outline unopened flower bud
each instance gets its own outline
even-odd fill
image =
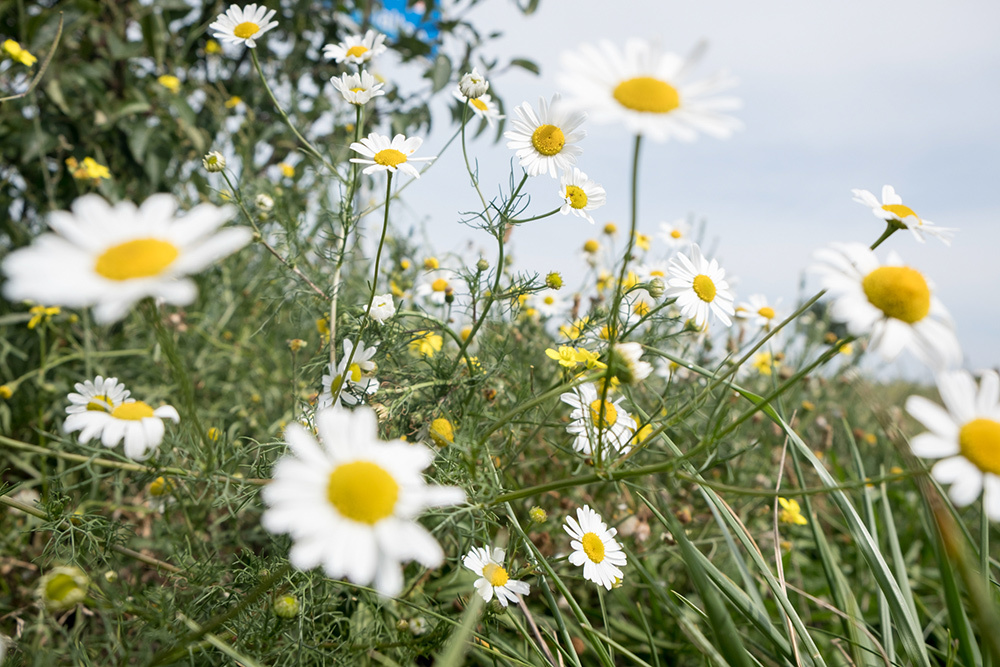
[[[665,292],[666,286],[662,278],[658,277],[654,277],[648,284],[647,290],[651,297],[655,299],[662,297]]]
[[[274,201],[268,194],[259,194],[255,199],[255,204],[259,211],[263,213],[268,213],[274,208]]]
[[[536,524],[541,524],[545,522],[548,518],[547,513],[544,509],[538,506],[533,506],[529,511],[529,516],[532,522]]]
[[[487,605],[488,612],[495,616],[501,616],[507,612],[507,607],[505,606],[496,599],[492,599]]]
[[[484,258],[480,258],[476,265],[477,269],[482,272],[488,270],[490,266],[489,261]]]
[[[546,286],[552,289],[557,290],[561,289],[563,285],[563,280],[561,276],[558,272],[551,272],[547,274],[545,282]]]
[[[464,74],[461,78],[459,84],[459,90],[466,98],[473,99],[480,97],[488,91],[489,87],[489,83],[479,73],[477,68],[474,68],[472,72]]]
[[[216,151],[211,151],[203,157],[203,165],[206,170],[211,173],[215,173],[222,172],[226,166],[226,161],[224,156],[220,153]]]
[[[299,613],[300,608],[298,600],[294,596],[288,595],[277,597],[273,604],[273,611],[276,616],[283,619],[294,619]]]
[[[51,570],[40,579],[37,592],[46,608],[52,612],[64,611],[72,608],[86,599],[88,589],[90,581],[86,574],[79,568],[75,566],[60,566]]]

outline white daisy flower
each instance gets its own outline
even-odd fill
[[[149,458],[162,441],[165,432],[164,419],[172,419],[176,424],[180,419],[177,410],[166,404],[155,409],[146,403],[129,397],[109,411],[101,409],[89,409],[71,414],[66,418],[63,428],[66,433],[80,432],[78,439],[82,444],[100,436],[103,447],[112,448],[124,439],[124,453],[128,458],[139,461]]]
[[[455,88],[453,95],[456,99],[465,104],[467,103],[469,107],[476,116],[486,121],[489,127],[494,127],[497,121],[506,117],[499,113],[499,107],[489,94],[484,94],[475,98],[468,98]]]
[[[638,266],[635,271],[641,282],[648,283],[656,277],[666,282],[669,270],[668,262],[664,261],[651,261]]]
[[[747,321],[751,324],[768,331],[774,323],[780,319],[775,308],[780,303],[780,299],[772,306],[764,295],[757,294],[749,297],[747,302],[743,302],[737,305],[735,309],[735,317]]]
[[[381,595],[392,596],[403,590],[402,562],[413,560],[430,569],[443,563],[444,553],[432,535],[413,520],[425,508],[455,505],[465,502],[465,493],[457,487],[427,485],[420,472],[432,463],[434,455],[427,447],[398,440],[384,442],[377,439],[377,418],[366,406],[353,411],[333,409],[320,410],[315,417],[320,442],[300,424],[290,423],[285,431],[290,451],[273,468],[273,481],[261,493],[267,508],[261,520],[266,531],[289,534],[294,543],[288,557],[294,567],[304,571],[320,566],[329,577],[347,579],[362,586],[372,584]]]
[[[517,595],[527,595],[530,590],[529,584],[522,581],[510,579],[507,571],[502,565],[505,555],[502,549],[494,548],[491,553],[487,548],[473,547],[463,560],[463,565],[481,577],[473,584],[477,592],[487,603],[495,595],[502,607],[508,606],[508,601],[518,603]]]
[[[571,546],[573,551],[568,557],[571,564],[584,567],[584,578],[610,590],[616,582],[622,579],[624,575],[620,568],[627,564],[627,557],[620,545],[614,538],[617,533],[615,528],[608,528],[599,514],[586,505],[577,509],[577,519],[567,515],[563,528],[572,537]]]
[[[568,308],[567,300],[556,290],[548,289],[532,295],[529,301],[530,307],[534,308],[543,317],[550,317],[559,315],[565,312]]]
[[[613,349],[617,359],[624,367],[617,370],[623,383],[630,384],[643,380],[649,376],[653,369],[652,365],[640,359],[643,353],[643,348],[639,343],[633,342],[626,343],[615,343]]]
[[[348,103],[361,106],[369,102],[373,97],[385,95],[383,88],[384,83],[376,82],[375,78],[365,70],[359,73],[351,74],[345,73],[338,77],[330,78],[331,83]]]
[[[275,21],[271,21],[277,10],[268,10],[265,6],[254,3],[241,8],[234,4],[229,7],[224,14],[218,15],[216,21],[209,25],[214,37],[227,43],[236,44],[244,44],[250,48],[256,48],[255,40],[268,31],[279,24]]]
[[[571,169],[564,172],[561,179],[560,197],[565,201],[559,211],[564,215],[572,213],[587,220],[592,224],[596,224],[589,211],[604,205],[606,196],[604,188],[588,178],[586,174],[576,167]]]
[[[679,252],[670,262],[666,296],[677,298],[676,304],[684,318],[693,319],[700,328],[707,325],[710,312],[727,326],[731,325],[730,317],[734,314],[733,299],[728,283],[725,279],[725,272],[714,259],[710,261],[704,258],[697,244],[691,244],[690,257]]]
[[[387,48],[384,44],[386,36],[369,29],[364,35],[350,35],[343,41],[337,44],[328,44],[323,47],[323,54],[326,59],[331,59],[338,63],[350,63],[359,65],[367,62],[385,52]]]
[[[416,178],[421,177],[419,172],[410,162],[435,160],[435,157],[414,158],[410,157],[421,145],[423,140],[418,137],[407,138],[401,134],[397,134],[390,140],[388,136],[372,133],[360,141],[352,143],[350,148],[356,152],[364,156],[364,158],[350,158],[352,163],[372,165],[363,170],[363,174],[370,174],[379,171],[387,171],[393,173],[398,169]]]
[[[691,237],[691,225],[682,219],[671,222],[661,222],[659,236],[666,244],[671,251],[676,251],[685,249],[694,242]]]
[[[623,123],[631,132],[646,136],[655,141],[674,139],[691,142],[701,133],[724,139],[743,125],[736,119],[723,113],[741,107],[738,99],[727,97],[712,97],[716,93],[730,87],[735,83],[728,75],[721,74],[706,80],[689,82],[686,77],[698,56],[686,59],[676,54],[662,52],[658,46],[640,39],[631,39],[626,42],[623,52],[611,42],[602,41],[596,46],[584,45],[576,52],[564,53],[561,59],[565,71],[556,81],[571,97],[568,101],[571,108],[585,110],[600,122]]]
[[[66,408],[66,413],[70,415],[87,411],[97,411],[110,412],[128,399],[130,395],[130,391],[114,377],[105,378],[99,375],[92,381],[88,380],[74,385],[77,393],[70,393],[67,397],[72,404]]]
[[[884,185],[882,191],[882,202],[878,200],[872,192],[860,189],[853,189],[854,201],[869,206],[876,217],[900,228],[905,228],[910,230],[918,242],[925,243],[924,234],[935,236],[946,245],[950,245],[951,239],[957,230],[953,228],[939,227],[929,220],[922,219],[909,207],[902,204],[902,199],[895,191],[892,185]]]
[[[454,294],[455,290],[449,278],[450,272],[442,269],[438,269],[427,272],[423,275],[414,289],[415,295],[424,298],[428,301],[437,305],[445,305],[448,294]]]
[[[965,371],[954,371],[938,375],[937,382],[939,392],[946,409],[921,396],[910,396],[906,403],[906,410],[929,430],[909,441],[914,454],[923,458],[942,459],[934,465],[931,472],[935,479],[943,484],[951,484],[949,495],[956,506],[963,507],[971,503],[982,494],[985,514],[992,520],[1000,520],[1000,376],[994,371],[987,371],[982,374],[978,390],[972,375]]]
[[[574,449],[588,456],[593,454],[596,444],[610,445],[616,452],[627,453],[630,447],[629,442],[636,425],[634,420],[621,405],[622,397],[614,401],[603,400],[603,419],[601,418],[602,404],[600,393],[594,384],[584,384],[560,396],[561,400],[571,406],[570,423],[567,427],[567,432],[576,436],[574,443]]]
[[[515,108],[515,118],[511,119],[511,129],[503,134],[510,140],[506,147],[515,150],[521,165],[530,177],[548,173],[554,178],[558,178],[558,172],[569,170],[583,150],[576,143],[584,138],[585,132],[577,130],[587,116],[581,113],[568,113],[558,106],[559,96],[555,95],[548,105],[543,97],[539,99],[539,110],[537,114],[527,101]]]
[[[374,299],[368,312],[370,317],[379,324],[383,324],[395,314],[396,310],[392,294],[389,293],[381,295],[377,295]]]
[[[339,401],[348,406],[358,405],[366,396],[375,394],[380,384],[378,380],[370,375],[376,370],[376,364],[371,361],[377,351],[376,345],[365,349],[363,341],[359,341],[358,349],[348,369],[347,365],[354,348],[352,341],[344,339],[343,343],[344,353],[334,373],[332,365],[328,365],[328,373],[322,376],[323,389],[317,401],[317,407],[321,409],[334,406]]]
[[[486,94],[489,88],[489,82],[479,73],[477,68],[474,68],[472,72],[464,74],[460,79],[458,86],[458,92],[463,98],[474,99],[479,98]]]
[[[112,205],[95,193],[75,199],[71,212],[57,211],[49,214],[48,224],[57,234],[41,234],[31,246],[10,253],[1,266],[9,279],[4,288],[4,295],[11,301],[26,300],[74,308],[95,306],[94,317],[100,323],[114,322],[125,316],[132,304],[148,295],[172,304],[185,305],[194,302],[197,292],[194,282],[184,276],[200,271],[248,243],[253,232],[241,226],[215,231],[235,214],[235,207],[200,204],[179,218],[175,217],[178,200],[169,194],[153,194],[139,208],[127,200]]]
[[[961,351],[950,316],[944,306],[931,292],[931,287],[920,272],[902,264],[901,258],[894,252],[889,254],[885,264],[881,264],[874,253],[864,243],[836,244],[815,254],[816,263],[812,268],[832,297],[831,315],[835,320],[845,323],[851,334],[856,336],[871,334],[871,348],[877,350],[887,362],[895,359],[903,348],[908,348],[935,370],[942,370],[961,361]]]

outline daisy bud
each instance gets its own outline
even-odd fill
[[[408,626],[409,632],[415,636],[421,636],[427,633],[430,628],[427,620],[423,617],[415,617],[409,621]]]
[[[105,580],[109,583],[113,583],[117,581],[119,577],[118,573],[113,570],[108,570],[103,575]]]
[[[263,213],[268,213],[274,208],[274,200],[269,196],[265,194],[259,194],[255,199],[255,206]]]
[[[507,609],[503,604],[496,599],[492,599],[487,605],[487,612],[495,616],[499,616],[506,613]]]
[[[436,418],[431,424],[429,434],[432,440],[438,445],[443,447],[454,442],[454,428],[450,421],[445,418]]]
[[[594,239],[590,239],[585,242],[583,248],[584,252],[589,254],[593,254],[599,251],[600,245],[598,241]]]
[[[41,578],[36,592],[49,612],[57,612],[71,609],[86,598],[90,581],[86,574],[79,568],[75,566],[60,566],[53,569]]]
[[[489,269],[490,265],[488,261],[484,258],[480,258],[476,265],[476,266],[479,271],[483,272]]]
[[[561,276],[558,272],[550,272],[546,277],[545,283],[547,287],[555,290],[559,290],[563,285],[563,280]]]
[[[654,277],[648,284],[647,291],[653,299],[659,299],[665,292],[666,286],[663,280],[658,277]]]
[[[294,596],[288,595],[277,597],[273,604],[273,613],[278,617],[284,619],[293,619],[299,614],[300,608],[298,600]]]
[[[13,388],[8,384],[0,385],[0,398],[5,400],[11,398],[14,392]]]
[[[529,516],[532,522],[536,524],[540,524],[544,523],[547,519],[547,512],[542,508],[538,506],[533,506],[529,511]]]
[[[216,151],[211,151],[203,157],[203,165],[206,170],[211,173],[217,173],[223,171],[226,167],[226,161],[224,156],[220,153]]]
[[[485,94],[489,88],[489,83],[481,76],[475,67],[472,72],[464,74],[461,78],[459,84],[459,91],[466,97],[470,99],[478,98]]]

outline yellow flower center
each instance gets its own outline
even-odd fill
[[[154,411],[151,406],[141,401],[133,401],[135,402],[124,403],[113,409],[111,415],[117,419],[124,420],[135,421],[154,416]]]
[[[590,239],[585,242],[584,247],[584,251],[588,253],[596,253],[600,248],[599,244],[596,240]]]
[[[555,301],[554,297],[550,296],[546,296],[543,300],[546,305],[552,305],[556,302]]]
[[[570,206],[575,209],[581,209],[585,208],[588,202],[588,197],[583,189],[574,185],[568,185],[566,188],[566,198],[569,199]]]
[[[925,279],[918,271],[908,267],[886,266],[874,270],[862,279],[863,290],[870,303],[879,309],[887,316],[912,324],[921,320],[928,314],[930,307],[930,291]]]
[[[696,295],[704,302],[713,302],[717,292],[716,287],[711,278],[703,274],[699,274],[694,277],[692,287]]]
[[[675,229],[670,232],[670,236],[674,239],[678,239],[682,238],[683,235],[681,231]]]
[[[561,151],[565,144],[565,137],[561,129],[548,123],[539,127],[532,133],[531,142],[536,151],[541,154],[547,156],[552,156],[557,154]]]
[[[665,277],[665,275],[664,271],[658,269],[654,269],[650,271],[650,276],[653,277],[661,277],[661,278]]]
[[[111,409],[111,405],[110,401],[106,395],[96,395],[89,401],[86,407],[86,410],[91,411],[100,411],[109,412]]]
[[[399,151],[394,149],[384,149],[375,154],[374,159],[375,163],[383,166],[396,167],[400,164],[405,163],[407,159],[406,155]]]
[[[901,204],[887,204],[880,207],[884,210],[895,215],[901,219],[911,216],[919,218],[911,208]]]
[[[622,106],[639,112],[658,113],[669,113],[680,106],[680,98],[677,89],[664,81],[651,77],[637,77],[622,82],[614,88],[613,96]]]
[[[138,278],[157,276],[173,263],[179,254],[178,248],[170,242],[157,239],[148,238],[129,241],[109,248],[98,257],[94,270],[100,275],[111,280],[122,281]]]
[[[507,582],[509,578],[506,570],[502,567],[492,563],[490,563],[483,567],[482,573],[483,577],[489,582],[491,586],[504,586]]]
[[[775,316],[775,312],[773,308],[765,306],[758,310],[758,315],[767,319],[773,319]]]
[[[602,402],[600,398],[591,402],[590,407],[593,422],[600,428],[607,428],[615,425],[617,421],[617,411],[614,405],[607,401],[603,401],[604,407],[604,416],[603,423],[600,415]]]
[[[433,291],[438,292],[444,292],[448,287],[448,281],[443,278],[438,278],[433,282],[431,286]]]
[[[639,301],[634,304],[633,309],[633,313],[640,316],[644,316],[648,314],[651,309],[648,303],[643,301]]]
[[[480,111],[487,112],[488,108],[487,104],[478,98],[474,98],[469,100],[470,104],[480,110]]]
[[[328,500],[342,516],[355,521],[372,525],[392,514],[399,495],[399,485],[390,473],[377,464],[366,461],[356,461],[338,466],[330,475],[327,490]]]
[[[356,383],[360,382],[362,376],[362,372],[360,366],[356,363],[352,363],[348,369],[349,374],[352,382]]]
[[[984,418],[979,418],[965,424],[959,431],[959,444],[962,455],[982,471],[1000,475],[1000,422]]]
[[[246,39],[251,37],[257,33],[260,28],[256,23],[250,22],[243,22],[234,27],[233,34],[240,39]]]
[[[362,45],[356,45],[349,48],[346,53],[346,56],[363,57],[369,50],[368,48]]]
[[[598,535],[592,532],[588,532],[582,536],[581,541],[584,552],[589,559],[595,563],[600,563],[604,560],[605,552],[605,548],[603,542]]]
[[[350,92],[355,93],[357,93],[365,91],[365,88],[359,86],[359,87],[352,88],[351,87]]]

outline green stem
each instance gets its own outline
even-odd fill
[[[270,87],[260,65],[256,49],[250,49],[251,56],[253,64],[267,93],[273,104],[287,125],[299,140],[333,175],[337,176],[337,171],[323,156],[314,145],[307,140],[297,129],[291,121],[287,114],[280,105]]]
[[[515,225],[534,221],[550,217],[560,212],[561,208],[556,208],[556,209],[540,215],[524,219],[514,220],[508,220],[507,224],[511,225]]]

